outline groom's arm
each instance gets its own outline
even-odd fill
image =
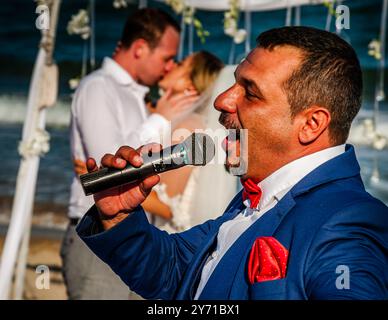
[[[83,218],[77,228],[77,232],[81,238],[94,253],[111,267],[131,289],[145,298],[152,299],[172,299],[180,285],[182,277],[197,249],[211,230],[214,221],[210,221],[181,234],[171,235],[149,224],[143,210],[140,206],[132,213],[128,215],[119,223],[108,230],[104,230],[97,210],[94,205]]]

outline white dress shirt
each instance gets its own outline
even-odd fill
[[[128,145],[135,148],[150,142],[159,142],[163,132],[169,129],[169,122],[162,116],[158,114],[149,114],[145,106],[144,98],[149,89],[139,84],[118,64],[110,58],[105,58],[101,68],[84,78],[76,92],[71,107],[71,123],[70,134],[72,158],[86,161],[88,157],[94,157],[98,164],[105,153],[115,153],[121,145]],[[70,218],[81,218],[94,202],[92,196],[85,196],[78,178],[74,177],[71,189],[71,194],[68,214]]]
[[[216,249],[209,257],[202,271],[200,282],[196,291],[195,300],[199,297],[211,275],[224,255],[239,237],[254,223],[267,212],[275,206],[292,188],[295,185],[308,174],[322,164],[339,155],[345,151],[345,145],[341,145],[325,149],[320,151],[298,159],[287,164],[273,173],[258,184],[262,191],[261,201],[256,209],[250,209],[250,199],[244,201],[246,208],[233,219],[222,224],[218,232]]]

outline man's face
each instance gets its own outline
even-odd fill
[[[284,87],[284,83],[299,66],[302,58],[301,53],[298,49],[288,46],[278,46],[271,51],[261,48],[254,49],[238,67],[235,72],[236,83],[230,88],[218,96],[214,104],[215,108],[221,112],[220,121],[227,129],[248,129],[248,170],[243,178],[253,178],[261,180],[286,163],[297,137],[298,127],[292,122],[290,107]],[[239,141],[235,142],[226,142],[226,146],[233,154],[233,148],[240,149]],[[227,167],[236,161],[227,160]],[[235,150],[234,154],[239,153]]]
[[[144,85],[149,86],[155,85],[159,81],[170,71],[172,70],[175,65],[174,60],[178,49],[179,43],[179,34],[176,30],[171,27],[167,27],[159,42],[157,46],[153,49],[149,48],[147,52],[143,57],[141,63],[139,75],[139,82]]]

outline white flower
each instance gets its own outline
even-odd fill
[[[201,42],[205,42],[205,37],[209,36],[209,32],[203,28],[202,24],[199,19],[195,17],[195,8],[187,5],[185,0],[165,0],[165,3],[171,7],[177,15],[178,14],[182,14],[183,20],[184,23],[189,25],[193,24],[196,30],[197,36],[200,38]]]
[[[127,6],[128,5],[126,0],[114,0],[113,2],[113,6],[115,9],[126,8]]]
[[[238,29],[238,20],[240,9],[240,1],[238,0],[230,0],[229,2],[230,8],[228,12],[227,10],[224,14],[224,33],[229,36],[233,38],[233,40],[236,44],[240,44],[241,43],[246,39],[247,33],[245,29]]]
[[[78,78],[74,78],[70,79],[68,83],[69,83],[69,87],[73,90],[75,90],[78,86],[80,82],[80,78],[76,77]]]
[[[379,90],[376,96],[376,100],[380,102],[384,100],[385,98],[385,94],[383,90]]]
[[[230,20],[225,20],[224,25],[224,30],[225,34],[229,35],[230,36],[234,36],[235,33],[237,28],[237,24],[236,20],[232,19],[228,19]]]
[[[245,29],[240,29],[236,31],[233,37],[233,39],[236,44],[240,44],[241,43],[246,39],[247,33]]]
[[[185,0],[165,0],[166,4],[170,5],[174,11],[175,13],[180,14],[183,12],[186,7],[186,5]]]
[[[184,22],[187,24],[191,24],[193,22],[193,18],[195,13],[195,9],[192,7],[186,7],[183,12]]]
[[[374,39],[374,40],[371,41],[368,46],[369,50],[368,49],[368,54],[373,57],[377,60],[379,60],[382,58],[381,49],[381,45],[380,41]]]
[[[25,158],[33,156],[41,156],[48,152],[50,148],[49,142],[50,140],[50,136],[48,132],[43,129],[38,128],[34,133],[31,139],[26,141],[21,141],[19,144],[18,150],[20,155]]]
[[[376,150],[380,150],[384,149],[387,144],[387,138],[379,134],[376,134],[376,135],[373,142],[373,146]]]
[[[226,20],[234,18],[232,17],[232,13],[229,11],[228,11],[224,13],[224,19]]]
[[[70,35],[75,34],[80,35],[82,39],[86,40],[90,37],[91,30],[89,26],[89,19],[87,11],[83,9],[81,9],[76,15],[72,15],[72,17],[67,26],[67,30]]]

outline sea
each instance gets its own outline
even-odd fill
[[[33,65],[37,55],[40,33],[35,26],[37,15],[35,11],[36,1],[28,0],[4,0],[0,6],[0,140],[0,219],[9,215],[20,161],[18,147],[26,114],[26,103]],[[81,74],[83,53],[89,56],[89,45],[77,35],[69,35],[66,29],[70,17],[82,9],[87,9],[90,1],[80,0],[62,0],[59,18],[54,58],[59,67],[59,91],[57,104],[47,112],[47,129],[51,137],[50,144],[50,151],[41,159],[35,198],[35,210],[54,215],[65,215],[73,173],[70,155],[69,138],[69,112],[73,91],[69,86],[69,80]],[[350,8],[350,29],[341,31],[341,36],[352,44],[360,58],[364,75],[364,97],[362,109],[355,122],[351,139],[360,162],[363,180],[369,192],[388,204],[388,149],[377,150],[364,142],[363,126],[364,120],[373,117],[373,106],[376,82],[378,77],[378,61],[368,54],[368,44],[379,36],[382,7],[382,0],[349,0],[342,2]],[[96,68],[100,65],[104,57],[111,55],[120,36],[127,15],[137,8],[137,1],[129,1],[126,8],[117,9],[113,8],[113,0],[95,0],[95,52]],[[196,15],[210,35],[204,44],[194,36],[194,51],[207,50],[217,55],[227,63],[232,45],[231,39],[223,33],[223,13],[197,10]],[[255,39],[259,33],[268,29],[285,25],[286,17],[286,10],[252,12],[252,33],[250,39],[251,46],[255,45]],[[321,4],[301,7],[301,24],[324,29],[326,24],[327,8]],[[381,101],[378,122],[379,134],[388,136],[388,101]],[[245,44],[240,44],[235,47],[235,61],[239,61],[244,56]],[[169,7],[159,1],[148,1],[148,6],[164,8],[173,14]],[[188,52],[188,42],[186,40],[183,52],[185,56]],[[388,97],[388,85],[384,84],[385,93]],[[385,68],[385,78],[388,83],[388,72]],[[330,29],[334,32],[334,18]],[[240,23],[243,28],[243,16]],[[88,63],[88,72],[92,71]]]

